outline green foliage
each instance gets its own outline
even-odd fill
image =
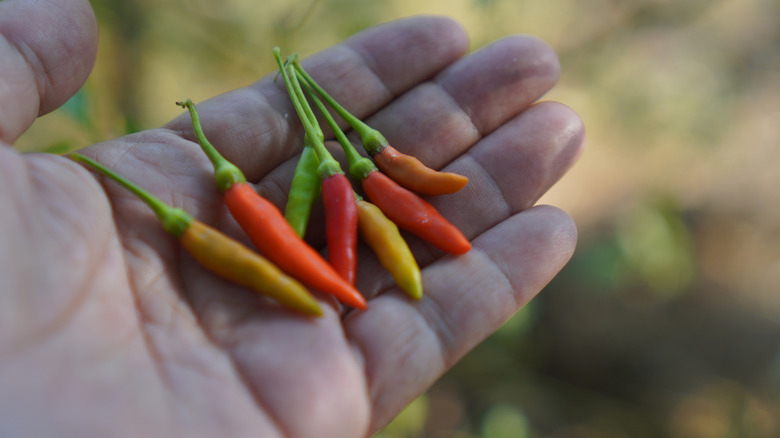
[[[82,88],[67,101],[60,109],[60,111],[68,116],[81,126],[87,129],[94,129],[93,120],[90,107],[90,101],[85,88]]]
[[[695,276],[695,263],[693,254],[692,237],[681,217],[679,210],[670,200],[666,199],[659,202],[647,203],[637,206],[619,221],[616,232],[618,243],[623,252],[627,267],[638,282],[645,285],[656,294],[663,298],[669,298],[687,290]]]
[[[422,395],[409,404],[393,421],[376,436],[376,438],[404,438],[423,437],[428,413],[428,400],[426,395]]]
[[[528,422],[526,417],[521,410],[513,406],[505,404],[497,404],[490,409],[485,416],[482,423],[481,434],[481,438],[531,438],[532,436]]]

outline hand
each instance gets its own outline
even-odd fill
[[[358,287],[369,299],[369,310],[349,313],[325,304],[325,317],[309,319],[287,312],[202,270],[160,226],[149,209],[125,190],[63,157],[43,154],[20,155],[7,145],[0,149],[0,436],[219,436],[360,437],[375,432],[546,285],[568,260],[575,246],[576,231],[571,219],[557,208],[532,205],[574,163],[583,145],[583,127],[571,109],[554,102],[533,103],[554,85],[559,73],[558,61],[548,46],[530,37],[509,37],[466,56],[467,42],[462,29],[448,19],[418,16],[369,29],[328,50],[304,60],[304,66],[337,99],[384,133],[397,149],[414,154],[427,164],[467,175],[471,182],[459,193],[431,199],[435,206],[473,241],[473,250],[461,257],[446,256],[410,237],[423,272],[425,296],[419,303],[406,298],[370,253],[360,260]],[[0,2],[0,53],[5,63],[0,69],[0,138],[10,144],[38,115],[58,106],[81,85],[95,56],[94,20],[86,0],[61,0],[38,11],[33,1]],[[282,205],[303,134],[280,81],[273,83],[273,72],[253,85],[221,95],[198,105],[206,134],[228,159],[238,164],[263,195]],[[183,114],[165,127],[95,145],[81,151],[199,219],[245,240],[222,203],[208,161],[194,141],[188,115]],[[55,27],[48,40],[29,40],[30,30],[66,16],[73,27]],[[29,27],[12,26],[14,12],[27,18]],[[3,87],[8,84],[47,84],[39,88]],[[35,56],[21,56],[22,47],[33,49]]]

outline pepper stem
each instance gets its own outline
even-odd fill
[[[292,63],[297,73],[315,90],[317,94],[331,106],[341,118],[345,120],[350,126],[361,138],[365,149],[372,156],[390,144],[381,133],[350,113],[324,90],[303,68],[296,58]]]
[[[362,181],[370,173],[378,169],[371,160],[360,155],[351,143],[328,110],[324,103],[313,92],[309,84],[305,82],[300,82],[330,127],[341,146],[346,156],[349,168],[350,174],[355,180]]]
[[[302,107],[311,126],[317,135],[321,142],[324,142],[324,134],[318,123],[316,115],[309,105],[300,83],[296,80],[291,80],[296,96]],[[287,75],[294,75],[295,70],[291,69],[290,66],[291,61],[298,60],[298,54],[296,53],[289,56],[284,64],[287,70]]]
[[[307,135],[308,135],[320,161],[318,171],[323,179],[338,173],[343,173],[338,163],[327,150],[324,145],[322,132],[304,95],[292,64],[286,68],[282,61],[279,47],[274,47],[273,53],[283,77],[284,82],[291,100]],[[288,67],[293,74],[288,72]]]
[[[181,236],[194,220],[194,218],[181,209],[171,207],[164,203],[160,200],[123,177],[95,161],[87,157],[77,153],[71,153],[67,156],[74,161],[84,164],[115,181],[138,197],[148,205],[157,216],[166,232],[168,232],[178,238]]]
[[[196,107],[192,100],[188,98],[184,101],[175,102],[179,106],[188,109],[191,117],[194,131],[197,139],[203,151],[207,156],[214,167],[215,180],[218,187],[221,191],[226,191],[236,183],[246,182],[246,178],[239,168],[224,158],[208,140],[204,134]]]

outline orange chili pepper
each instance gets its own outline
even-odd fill
[[[401,153],[387,143],[383,148],[371,155],[378,168],[399,184],[415,192],[426,195],[439,195],[455,193],[464,187],[468,182],[468,177],[456,173],[437,171],[425,166],[420,160],[413,156]]]
[[[284,306],[308,315],[318,316],[322,315],[322,310],[314,296],[299,282],[285,274],[269,261],[240,243],[215,229],[197,220],[182,210],[171,207],[114,172],[94,161],[80,154],[72,153],[69,158],[84,164],[110,178],[138,196],[154,211],[166,231],[178,238],[183,247],[204,267],[215,274],[236,284],[243,286],[270,297]]]
[[[341,277],[322,256],[298,236],[277,207],[272,203],[258,194],[247,182],[243,172],[223,157],[206,138],[202,130],[194,103],[190,99],[176,104],[189,109],[198,142],[214,166],[216,184],[225,195],[225,203],[231,214],[261,252],[275,263],[283,270],[309,286],[322,292],[331,294],[345,304],[361,309],[368,308],[365,298],[349,283]]]

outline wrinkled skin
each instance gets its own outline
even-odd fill
[[[10,146],[37,116],[58,107],[82,85],[94,62],[97,40],[94,16],[86,0],[4,0],[0,10],[0,198],[0,436],[162,436],[363,437],[376,431],[544,287],[572,256],[577,232],[569,216],[554,207],[533,205],[572,165],[582,150],[583,127],[577,115],[561,103],[535,103],[558,79],[560,65],[549,47],[532,37],[510,36],[469,54],[463,29],[445,17],[414,17],[372,28],[304,61],[304,66],[346,106],[384,132],[396,149],[415,155],[430,166],[468,175],[470,182],[461,192],[430,200],[473,241],[473,250],[461,257],[447,256],[415,239],[409,239],[423,269],[425,296],[419,303],[407,299],[370,253],[361,252],[357,286],[370,299],[367,312],[348,311],[324,296],[325,317],[313,321],[285,311],[204,271],[163,231],[148,208],[123,189],[61,156],[16,153]],[[199,104],[206,134],[227,158],[237,163],[262,194],[282,206],[303,135],[281,85],[270,74],[253,84]],[[164,127],[91,146],[81,151],[128,177],[160,198],[237,237],[245,239],[222,205],[208,162],[194,141],[187,114]],[[322,239],[310,238],[321,249]]]

